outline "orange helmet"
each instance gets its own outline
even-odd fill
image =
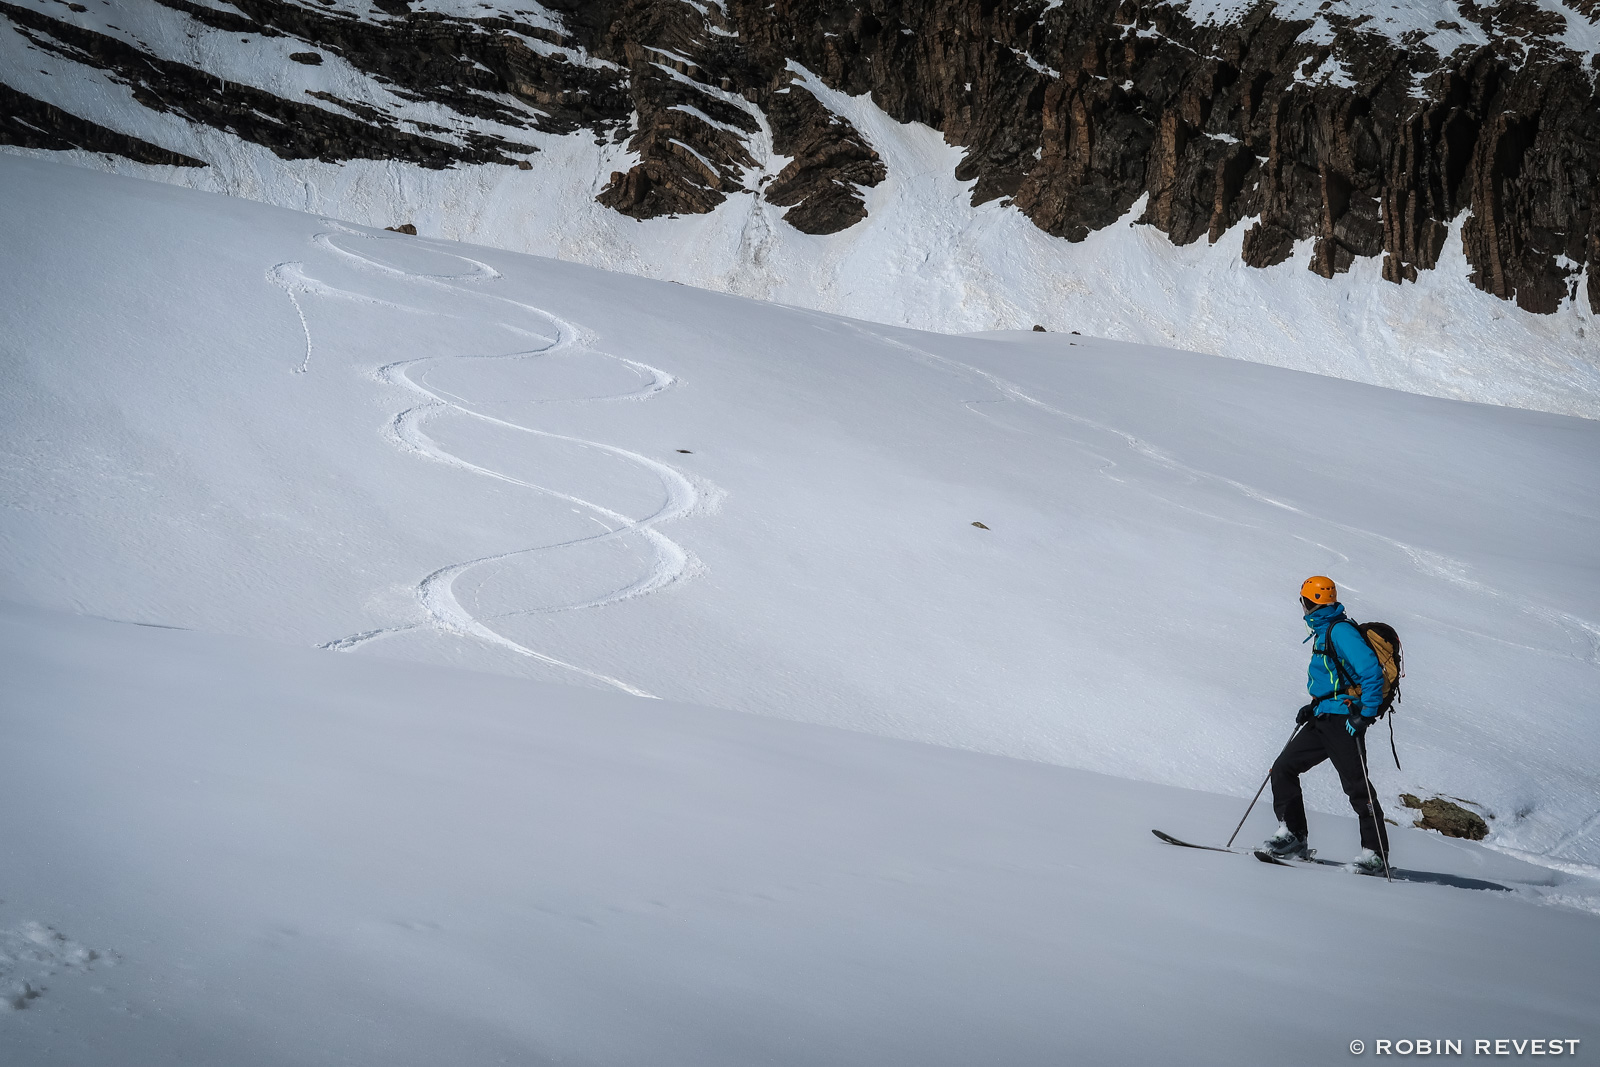
[[[1312,576],[1303,583],[1300,592],[1301,597],[1316,604],[1325,606],[1337,602],[1337,592],[1335,584],[1331,579],[1324,576]]]

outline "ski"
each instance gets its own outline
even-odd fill
[[[1182,840],[1158,830],[1152,829],[1152,833],[1159,839],[1175,846],[1216,851],[1227,853],[1236,853],[1240,850],[1218,846],[1197,844]]]
[[[1314,855],[1306,859],[1288,860],[1277,858],[1264,850],[1246,848],[1234,849],[1188,842],[1152,828],[1152,832],[1158,839],[1175,846],[1234,854],[1248,853],[1263,863],[1288,867],[1316,865],[1349,871],[1348,865],[1337,861],[1319,858]],[[1391,868],[1392,881],[1441,885],[1469,890],[1510,892],[1509,887],[1491,881],[1447,874],[1406,870]],[[1363,875],[1369,877],[1381,877],[1381,875]]]
[[[1235,854],[1247,852],[1262,862],[1285,866],[1295,866],[1293,862],[1273,856],[1263,849],[1234,849],[1217,846],[1203,845],[1185,841],[1159,830],[1152,829],[1152,833],[1159,839],[1172,845]],[[1336,866],[1340,866],[1332,861],[1308,858],[1304,862]]]

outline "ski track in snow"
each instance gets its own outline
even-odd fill
[[[310,292],[309,281],[303,274],[303,264],[296,262],[284,262],[276,265],[267,272],[268,280],[283,290],[293,306],[301,324],[305,342],[305,353],[301,363],[293,372],[302,375],[309,370],[312,353],[312,342],[309,325],[296,293]]]
[[[426,385],[426,367],[441,360],[474,359],[519,360],[582,352],[621,363],[640,374],[647,384],[635,392],[523,403],[560,403],[646,400],[675,385],[675,377],[650,365],[595,350],[586,331],[543,309],[500,295],[471,291],[471,295],[502,303],[520,315],[531,315],[551,329],[553,340],[501,320],[493,323],[542,344],[504,355],[436,355],[384,364],[373,371],[376,381],[403,388],[421,401],[395,414],[384,433],[397,448],[423,458],[522,488],[587,511],[603,532],[555,543],[518,548],[446,565],[423,577],[414,592],[427,618],[424,622],[375,628],[323,643],[320,648],[346,652],[371,641],[429,626],[444,633],[468,637],[638,696],[655,696],[625,681],[545,654],[506,637],[466,610],[453,590],[459,576],[480,565],[630,537],[642,538],[653,551],[654,564],[646,574],[623,587],[582,602],[528,607],[494,617],[565,612],[599,607],[657,592],[695,573],[697,565],[689,553],[655,527],[668,521],[713,509],[721,493],[709,484],[697,484],[669,465],[621,447],[538,429],[485,413],[460,396]],[[432,417],[452,411],[508,430],[597,450],[641,465],[660,480],[667,501],[651,516],[639,520],[594,502],[467,461],[442,448],[424,430]],[[486,263],[428,246],[428,253],[462,262],[471,269],[465,274],[428,274],[396,267],[342,245],[339,240],[388,241],[324,218],[329,230],[313,235],[314,244],[367,270],[456,294],[467,293],[454,282],[498,280],[502,276]],[[307,275],[301,262],[276,264],[267,279],[284,290],[294,304],[306,336],[306,356],[294,373],[306,373],[312,354],[311,332],[296,294],[320,295],[429,315],[449,313],[389,302],[331,286]]]
[[[1585,837],[1600,824],[1600,811],[1597,811],[1577,827],[1562,836],[1549,850],[1550,855],[1556,855],[1571,844]],[[1600,872],[1590,869],[1590,877],[1600,876]]]
[[[1520,612],[1570,635],[1585,651],[1579,658],[1590,666],[1600,666],[1600,624],[1538,602],[1529,597],[1508,592],[1467,576],[1468,564],[1388,536],[1305,511],[1243,482],[1190,466],[1128,432],[1057,407],[1030,394],[1015,382],[958,360],[929,351],[858,324],[850,324],[857,332],[901,349],[920,359],[981,379],[1008,399],[1116,438],[1142,458],[1194,481],[1206,481],[1227,487],[1253,501],[1294,514],[1312,522],[1322,523],[1350,535],[1375,541],[1401,552],[1413,568],[1429,577],[1445,580],[1476,594],[1506,603]],[[1152,488],[1110,473],[1119,464],[1088,442],[1077,439],[1076,443],[1104,463],[1099,473],[1110,480],[1132,487],[1172,506],[1231,525],[1251,525],[1236,519],[1224,518],[1169,498]],[[1494,634],[1477,631],[1428,616],[1422,616],[1442,626],[1502,644],[1556,656],[1573,656],[1570,652],[1519,643]],[[1349,563],[1349,557],[1317,540],[1298,538]],[[991,417],[973,405],[992,401],[965,401],[965,407],[984,418]],[[1600,819],[1600,813],[1585,828]]]

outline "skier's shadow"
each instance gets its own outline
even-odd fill
[[[1463,889],[1511,892],[1509,887],[1491,881],[1441,873],[1412,871],[1393,868],[1391,872],[1395,880],[1450,886]]]
[[[1445,873],[1414,871],[1391,867],[1390,874],[1395,881],[1442,885],[1463,889],[1511,892],[1510,887],[1490,881]],[[1330,860],[1317,859],[1313,862],[1323,865],[1342,868],[1346,865]]]

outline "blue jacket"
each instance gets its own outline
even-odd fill
[[[1344,716],[1357,709],[1366,717],[1374,717],[1383,701],[1384,679],[1381,665],[1376,655],[1346,616],[1341,603],[1322,606],[1304,617],[1310,633],[1306,640],[1313,641],[1313,650],[1308,671],[1307,691],[1317,702],[1316,713]],[[1339,673],[1330,656],[1329,640],[1332,653],[1340,658],[1345,676],[1361,688],[1358,709],[1356,699],[1338,692],[1342,689]]]

